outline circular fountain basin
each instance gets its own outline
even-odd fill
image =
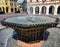
[[[22,17],[19,16],[17,17],[13,17],[7,18],[1,21],[2,25],[13,28],[14,29],[15,29],[19,36],[20,40],[26,41],[27,42],[34,41],[38,40],[43,39],[43,35],[42,37],[43,33],[41,33],[45,31],[44,30],[48,29],[46,28],[56,27],[57,23],[54,21],[57,19],[49,17],[45,16],[46,17],[42,16],[20,16]]]

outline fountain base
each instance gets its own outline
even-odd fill
[[[18,39],[27,43],[34,43],[41,40],[44,40],[44,31],[33,31],[29,33],[28,32],[30,31],[26,32],[23,33],[23,31],[21,32],[22,31],[17,31],[18,37]]]

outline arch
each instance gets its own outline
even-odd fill
[[[33,7],[30,7],[30,12],[32,15],[33,11]]]
[[[13,8],[11,8],[11,12],[13,12]]]
[[[54,6],[50,6],[49,9],[49,14],[54,14],[54,8],[55,10]]]
[[[32,0],[29,1],[32,2]]]
[[[8,14],[8,7],[6,7],[6,11]]]
[[[15,8],[15,13],[17,10],[17,8]]]
[[[35,10],[35,14],[39,14],[39,7],[36,7]]]
[[[42,8],[42,14],[46,14],[46,7],[44,5]]]
[[[0,13],[2,11],[0,7]]]
[[[57,10],[57,14],[60,14],[60,6],[58,6]]]
[[[3,12],[5,12],[5,8],[3,7],[2,6]]]

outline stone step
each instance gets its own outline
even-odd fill
[[[58,24],[57,27],[60,28],[60,24]]]
[[[0,29],[2,29],[6,28],[6,26],[0,25]]]

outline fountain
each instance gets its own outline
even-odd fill
[[[45,16],[20,16],[22,17],[18,16],[16,17],[14,17],[6,18],[1,21],[2,25],[13,28],[15,31],[16,29],[16,31],[19,36],[20,40],[24,41],[25,42],[34,42],[38,40],[43,40],[43,34],[41,37],[41,32],[44,32],[47,28],[56,27],[56,25],[59,23],[56,23],[56,19],[54,18],[49,17]]]

